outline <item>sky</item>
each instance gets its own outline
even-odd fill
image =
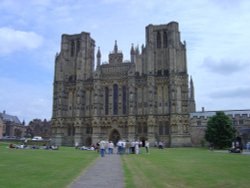
[[[193,78],[195,89],[196,108],[199,112],[203,106],[207,110],[233,110],[250,109],[250,0],[244,0],[164,0],[71,0],[0,0],[0,94],[0,112],[5,110],[7,114],[15,115],[22,121],[28,122],[35,118],[44,119],[50,119],[52,115],[52,105],[54,66],[55,54],[60,51],[61,34],[76,34],[83,31],[89,32],[96,43],[96,48],[100,47],[102,55],[102,62],[107,61],[109,52],[113,50],[114,41],[117,40],[119,50],[123,52],[125,61],[130,59],[129,52],[132,43],[140,46],[145,43],[145,27],[150,24],[166,24],[172,21],[178,21],[182,41],[186,41],[188,73]]]

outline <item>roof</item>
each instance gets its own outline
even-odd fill
[[[5,122],[9,121],[12,122],[16,123],[17,124],[21,124],[21,121],[17,118],[19,117],[11,115],[4,113],[0,113],[0,118]]]
[[[241,115],[239,116],[246,115],[249,117],[250,117],[250,110],[219,110],[222,112],[223,112],[227,115],[229,115],[233,117],[237,116],[235,115]],[[217,114],[215,113],[218,112],[220,111],[201,111],[200,112],[196,112],[190,113],[190,116],[191,118],[196,117],[205,117],[203,118],[211,117]]]

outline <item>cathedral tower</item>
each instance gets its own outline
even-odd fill
[[[86,80],[91,79],[94,69],[94,53],[95,41],[91,38],[89,33],[83,32],[81,34],[71,35],[62,35],[61,49],[60,53],[56,55],[55,64],[54,89],[53,106],[52,129],[54,138],[53,139],[56,144],[61,145],[73,145],[75,141],[80,134],[82,127],[79,126],[80,117],[90,112],[85,112],[85,106],[90,104],[86,104],[85,97],[90,97],[86,91],[82,82],[86,82]]]
[[[150,107],[149,112],[153,123],[152,125],[154,132],[158,132],[157,128],[161,134],[162,130],[165,133],[165,140],[169,146],[190,146],[191,144],[189,129],[188,92],[188,78],[186,56],[186,48],[185,43],[181,43],[179,30],[177,22],[169,22],[171,23],[160,25],[148,25],[146,28],[146,45],[143,56],[144,56],[145,69],[144,73],[147,74],[148,90],[149,90],[148,101]],[[160,140],[164,137],[159,135]]]

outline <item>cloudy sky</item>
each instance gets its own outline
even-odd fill
[[[93,1],[82,0],[0,0],[0,93],[0,111],[6,110],[8,114],[16,115],[27,123],[34,118],[50,119],[52,112],[52,102],[54,63],[55,54],[59,52],[62,33],[75,34],[83,31],[90,32],[92,37],[96,42],[96,46],[100,46],[102,54],[102,61],[107,61],[109,52],[113,49],[114,41],[117,40],[119,49],[123,51],[125,59],[129,59],[129,51],[132,43],[140,45],[145,44],[145,27],[149,24],[163,24],[173,21],[178,21],[181,34],[181,40],[187,42],[188,70],[194,81],[197,110],[204,106],[206,110],[250,109],[250,0],[244,0],[165,0],[97,0]]]

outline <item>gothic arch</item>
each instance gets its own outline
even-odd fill
[[[127,89],[125,85],[122,87],[122,108],[123,114],[126,114],[127,112]]]
[[[140,136],[140,140],[142,143],[142,147],[145,147],[145,141],[148,139],[144,136]]]
[[[107,87],[105,87],[105,102],[104,100],[105,106],[105,115],[108,115],[109,113],[109,88]]]
[[[112,140],[115,145],[116,145],[116,144],[121,138],[121,136],[118,130],[117,129],[113,129],[110,134],[109,137],[109,139],[111,142]]]
[[[91,146],[92,144],[92,138],[91,137],[87,137],[85,141],[86,146]]]
[[[71,43],[71,57],[73,57],[75,53],[75,42],[73,40]]]
[[[115,84],[113,86],[113,113],[114,115],[118,115],[118,86],[119,85]]]
[[[167,48],[168,42],[168,38],[167,33],[168,32],[164,31],[163,36],[163,47],[166,48]]]
[[[157,35],[157,40],[156,38],[157,42],[157,48],[161,48],[161,34],[158,30]]]

